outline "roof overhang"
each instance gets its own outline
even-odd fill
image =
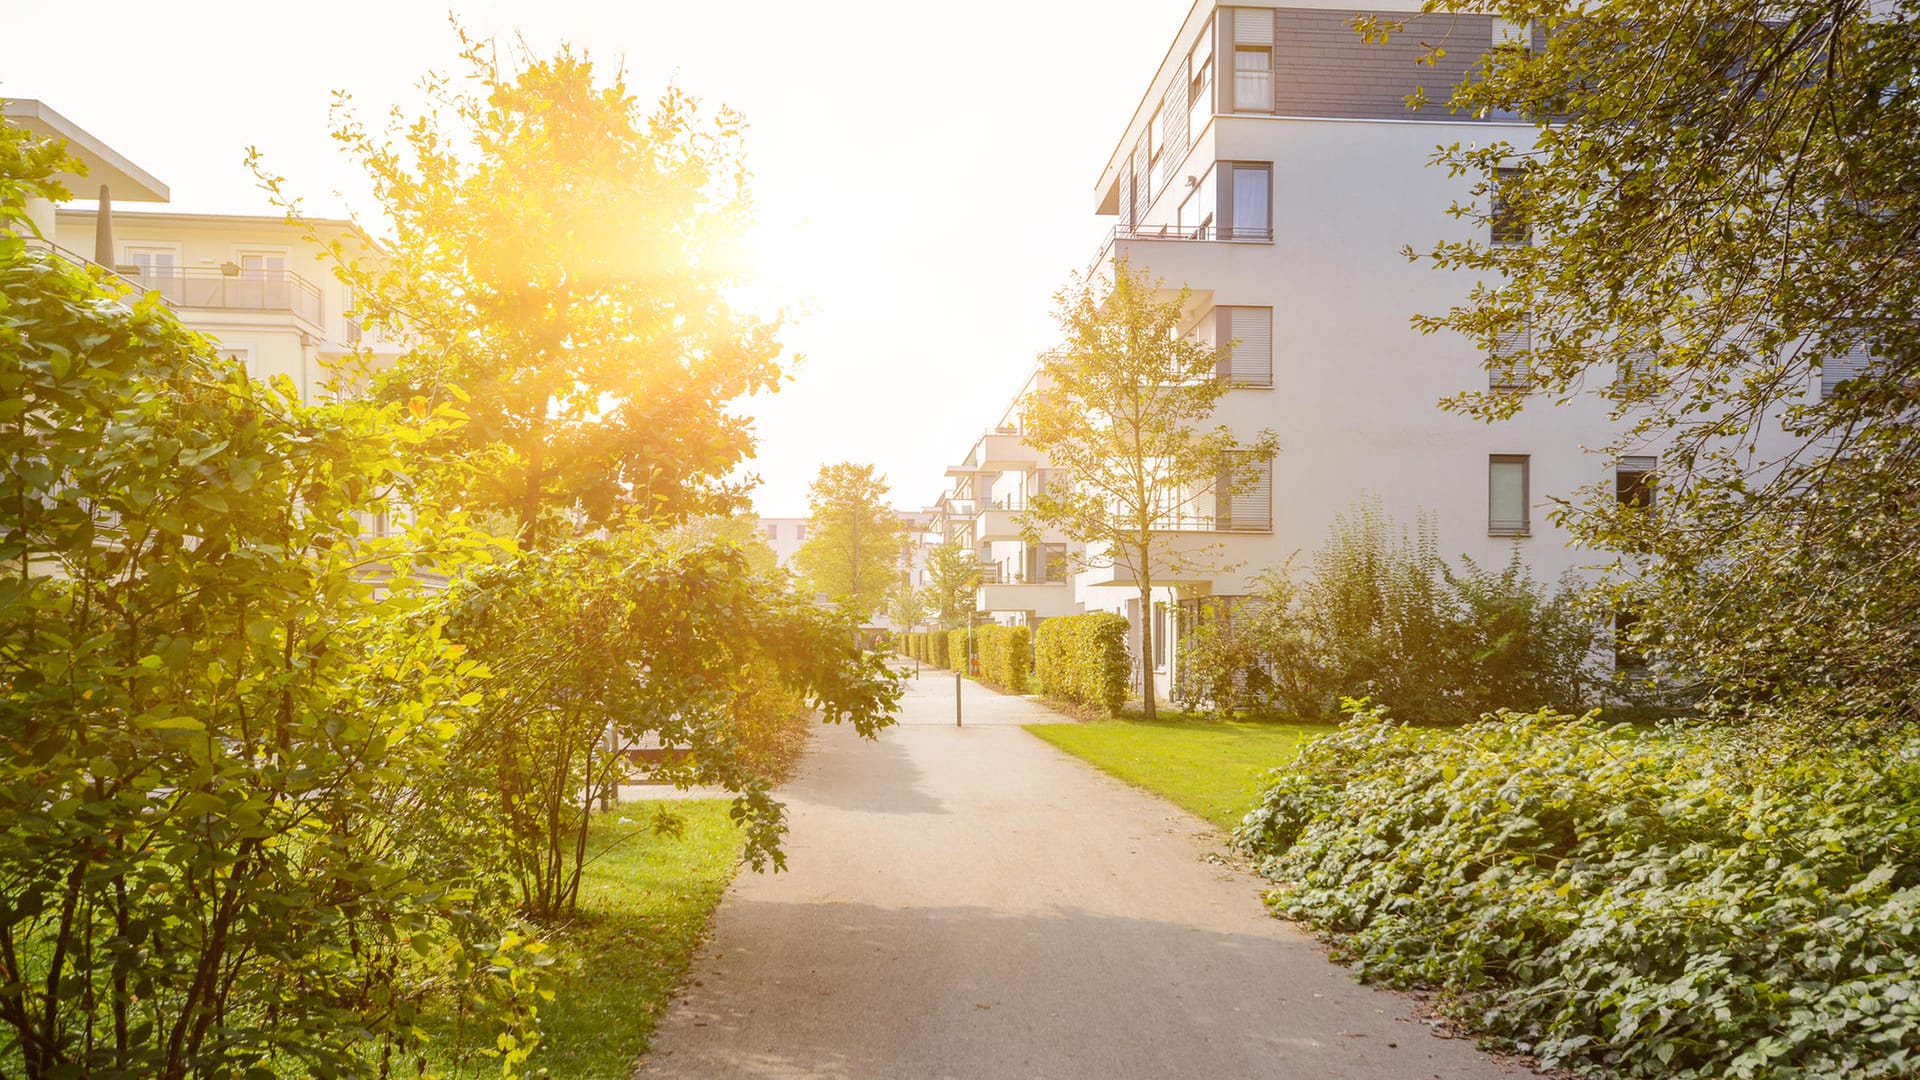
[[[170,197],[169,187],[91,134],[38,100],[7,97],[4,101],[4,114],[8,121],[37,135],[62,140],[69,154],[86,166],[86,176],[63,174],[58,177],[78,198],[95,198],[98,185],[106,185],[115,202],[168,202]]]

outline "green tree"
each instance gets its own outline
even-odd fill
[[[1709,4],[1624,0],[1606,3],[1436,3],[1443,10],[1482,10],[1544,29],[1544,48],[1499,47],[1453,92],[1449,108],[1479,116],[1497,110],[1533,121],[1521,138],[1490,128],[1486,139],[1441,148],[1438,165],[1476,179],[1476,202],[1454,207],[1461,216],[1502,219],[1502,240],[1443,244],[1426,253],[1429,262],[1480,281],[1462,305],[1415,320],[1421,330],[1456,330],[1487,346],[1523,322],[1530,327],[1533,394],[1461,393],[1447,407],[1490,420],[1581,394],[1599,394],[1624,423],[1612,454],[1659,455],[1651,487],[1624,499],[1612,484],[1567,507],[1563,518],[1578,542],[1625,553],[1607,579],[1609,597],[1640,616],[1633,631],[1676,678],[1698,677],[1711,708],[1732,716],[1890,725],[1920,719],[1920,453],[1914,422],[1920,402],[1920,243],[1920,41],[1915,0]]]
[[[295,1067],[323,1075],[371,1074],[382,1056],[409,1045],[429,991],[512,995],[514,948],[460,899],[470,882],[404,840],[420,782],[441,768],[447,735],[463,722],[477,672],[419,611],[431,603],[413,568],[456,569],[485,551],[427,508],[410,538],[362,540],[355,518],[409,495],[403,457],[451,419],[352,401],[303,406],[291,384],[262,385],[178,323],[157,297],[116,297],[100,278],[0,233],[0,506],[0,792],[0,1017],[7,1074],[30,1077],[235,1075]],[[0,123],[0,215],[13,220],[46,173]],[[530,1045],[508,1033],[509,1065]]]
[[[718,541],[736,547],[744,554],[748,566],[755,574],[772,577],[778,569],[777,555],[769,544],[757,518],[744,512],[728,515],[709,515],[690,519],[674,528],[672,532],[685,543],[696,545]]]
[[[899,575],[898,567],[907,542],[900,516],[887,505],[888,485],[872,466],[847,462],[822,466],[809,492],[810,516],[807,539],[794,556],[795,567],[807,588],[845,602],[862,621],[881,608]]]
[[[1219,350],[1180,332],[1190,291],[1168,292],[1121,260],[1114,261],[1112,282],[1077,278],[1054,298],[1063,344],[1043,359],[1039,388],[1022,403],[1025,440],[1067,475],[1068,484],[1035,496],[1024,518],[1031,532],[1051,525],[1081,546],[1069,559],[1082,566],[1111,566],[1130,578],[1140,596],[1142,656],[1152,656],[1152,591],[1156,583],[1220,567],[1220,547],[1169,536],[1167,532],[1205,522],[1205,507],[1258,481],[1259,470],[1278,450],[1274,435],[1264,431],[1243,444],[1225,426],[1205,427],[1230,384],[1218,376]],[[1142,663],[1144,709],[1149,719],[1157,713],[1153,665]]]
[[[934,622],[942,629],[951,629],[966,625],[975,613],[981,575],[975,553],[955,540],[950,539],[930,550],[925,567],[927,604]]]
[[[897,632],[906,633],[925,621],[929,613],[927,594],[925,590],[914,587],[904,573],[888,593],[886,613]]]
[[[880,658],[859,652],[850,616],[818,608],[777,579],[754,571],[744,550],[727,540],[696,542],[642,528],[535,550],[468,575],[450,588],[445,633],[492,673],[475,718],[456,740],[443,804],[456,817],[447,827],[484,823],[497,866],[514,884],[521,910],[544,921],[575,915],[593,809],[629,775],[630,763],[613,748],[649,735],[682,753],[653,771],[659,779],[720,786],[735,794],[735,819],[746,829],[746,856],[751,864],[783,866],[784,811],[754,759],[750,733],[763,718],[745,713],[772,705],[771,687],[798,695],[828,722],[849,721],[866,737],[886,724],[899,692]]]
[[[604,525],[634,512],[667,521],[739,507],[742,491],[724,478],[752,452],[751,422],[726,407],[744,395],[775,388],[780,376],[775,326],[734,309],[727,296],[744,269],[737,242],[750,214],[739,117],[724,109],[709,121],[686,93],[670,87],[649,113],[619,77],[599,78],[589,56],[566,47],[546,59],[520,51],[507,63],[461,31],[461,78],[430,77],[432,110],[380,132],[362,126],[341,96],[333,135],[370,177],[389,234],[378,263],[356,263],[344,240],[330,241],[363,322],[411,348],[379,381],[387,398],[457,403],[472,419],[455,433],[463,468],[440,479],[447,503],[512,514],[524,543],[543,545],[583,524]],[[281,179],[260,173],[277,195]]]

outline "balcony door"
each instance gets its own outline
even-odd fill
[[[123,250],[122,264],[136,268],[134,277],[144,289],[157,290],[171,302],[180,303],[182,299],[180,285],[181,277],[178,251],[170,247],[128,245]]]
[[[275,310],[291,310],[291,301],[287,254],[283,251],[241,251],[236,254],[236,261],[239,267],[239,297],[235,306]]]

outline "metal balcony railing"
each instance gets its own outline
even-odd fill
[[[1274,238],[1272,227],[1256,228],[1231,227],[1224,229],[1216,225],[1133,225],[1121,224],[1113,227],[1108,233],[1090,264],[1090,272],[1095,271],[1108,260],[1115,245],[1122,241],[1145,240],[1182,242],[1271,242]]]
[[[127,286],[133,292],[120,298],[121,305],[129,307],[147,288],[139,282],[55,243],[36,237],[26,237],[24,241],[26,250],[43,253],[81,269],[100,272],[111,280]]]
[[[1212,515],[1165,515],[1155,520],[1153,526],[1154,530],[1181,532],[1257,532],[1272,531],[1271,515],[1256,518],[1247,516],[1225,519]]]
[[[318,328],[323,326],[322,298],[319,288],[288,270],[243,270],[231,274],[220,268],[177,267],[154,269],[142,269],[127,276],[141,288],[157,291],[175,307],[289,312]]]

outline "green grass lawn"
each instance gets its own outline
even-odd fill
[[[600,819],[589,838],[594,849],[607,853],[588,867],[583,878],[580,919],[554,934],[555,964],[542,984],[556,996],[541,1005],[542,1042],[524,1067],[529,1075],[545,1069],[554,1080],[627,1080],[635,1058],[644,1051],[674,989],[706,931],[712,913],[737,866],[743,838],[728,816],[729,801],[690,800],[669,805],[685,825],[682,837],[654,836],[651,827],[655,803],[628,803]]]
[[[1329,731],[1329,727],[1291,723],[1181,719],[1142,720],[1121,719],[1094,722],[1026,725],[1028,731],[1120,779],[1164,797],[1227,831],[1236,826],[1258,797],[1264,773],[1289,762],[1303,743]]]

